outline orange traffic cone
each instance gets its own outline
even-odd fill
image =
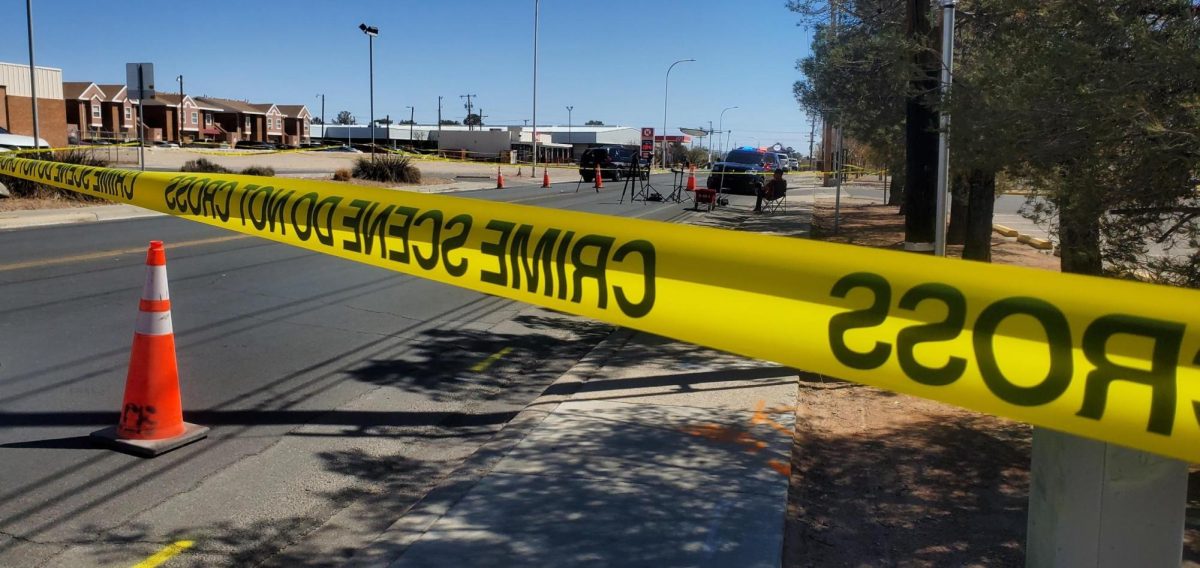
[[[594,184],[594,188],[598,190],[603,188],[603,181],[601,171],[599,165],[595,165]]]
[[[497,170],[497,184],[496,189],[504,189],[504,179],[500,168],[498,165]]]
[[[163,245],[162,241],[151,241],[148,252],[146,278],[139,307],[121,413],[117,425],[91,433],[92,439],[135,454],[152,457],[206,437],[209,428],[184,422],[183,418]]]
[[[686,191],[696,191],[695,165],[691,165],[689,172],[689,176],[687,180]]]
[[[544,167],[543,179],[541,188],[550,188],[550,179],[548,175],[548,168]]]

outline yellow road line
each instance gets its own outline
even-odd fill
[[[513,350],[511,347],[505,347],[487,358],[475,364],[470,370],[473,372],[483,372],[501,358]]]
[[[43,267],[101,259],[107,257],[141,253],[147,250],[146,245],[141,247],[106,251],[48,259],[29,261],[7,264],[0,264],[0,272],[19,270],[28,268]],[[174,243],[168,243],[168,249],[174,249],[219,243],[250,238],[250,235],[232,235]]]
[[[163,564],[175,556],[194,546],[194,541],[186,540],[181,540],[173,543],[165,547],[153,555],[133,566],[133,568],[155,568]]]

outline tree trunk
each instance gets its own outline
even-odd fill
[[[896,206],[900,208],[899,214],[904,214],[904,197],[906,185],[906,167],[902,154],[899,158],[891,160],[888,167],[891,178],[890,191],[887,204],[891,206]]]
[[[987,262],[991,261],[991,247],[996,175],[995,171],[973,170],[967,175],[968,203],[964,246],[962,258],[972,260]]]
[[[956,175],[951,179],[950,212],[950,217],[946,235],[947,244],[959,245],[965,243],[967,232],[969,197],[969,183],[966,175]]]
[[[1087,191],[1071,191],[1071,187],[1065,189],[1066,196],[1059,198],[1059,231],[1061,258],[1060,265],[1062,272],[1102,276],[1103,265],[1100,247],[1100,220],[1104,207],[1097,207]]]
[[[906,166],[905,246],[915,244],[931,252],[935,234],[937,161],[938,157],[938,115],[926,100],[938,92],[940,63],[934,50],[930,48],[931,27],[929,20],[930,0],[907,0],[908,24],[907,30],[909,37],[923,46],[914,56],[914,62],[923,72],[914,77],[910,85],[910,94],[906,101]]]

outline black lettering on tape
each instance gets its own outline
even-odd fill
[[[1200,424],[1200,401],[1193,401],[1193,408],[1196,419],[1199,426]],[[1193,360],[1193,365],[1200,367],[1200,351],[1198,351],[1195,356]]]
[[[566,259],[575,234],[573,231],[567,231],[560,242],[555,259],[557,278],[559,284],[557,298],[561,300],[566,300],[567,294]]]
[[[362,228],[364,252],[367,256],[371,254],[376,237],[379,243],[381,257],[387,256],[386,230],[390,216],[395,207],[390,205],[375,214],[378,204],[372,203],[364,214]]]
[[[656,282],[655,278],[656,264],[656,256],[653,244],[645,240],[635,240],[624,244],[617,248],[613,256],[614,262],[622,262],[630,254],[637,253],[641,258],[644,283],[641,302],[631,302],[621,286],[613,286],[613,294],[618,306],[625,315],[635,318],[639,318],[648,314],[653,307],[656,297]]]
[[[981,312],[974,325],[972,339],[978,367],[985,384],[998,397],[1011,404],[1022,406],[1035,406],[1045,404],[1056,399],[1069,387],[1073,372],[1071,332],[1066,318],[1056,307],[1042,300],[1028,297],[1015,297],[998,301],[990,305]],[[999,325],[1007,318],[1016,315],[1027,315],[1039,322],[1046,334],[1050,357],[1050,366],[1046,376],[1040,383],[1028,387],[1014,384],[1004,376],[997,362],[993,339]]]
[[[440,210],[428,210],[417,217],[414,222],[414,226],[420,226],[427,220],[433,222],[431,237],[429,241],[431,252],[428,257],[424,257],[416,246],[413,247],[413,255],[416,259],[419,266],[426,270],[433,270],[438,265],[439,251],[443,215]]]
[[[389,260],[403,264],[410,264],[409,239],[409,233],[414,217],[418,214],[418,209],[411,207],[399,206],[394,210],[393,214],[404,218],[403,222],[398,224],[393,222],[388,226],[388,235],[391,237],[396,237],[400,239],[400,245],[399,249],[389,249],[387,256]]]
[[[1185,325],[1177,323],[1129,315],[1108,315],[1096,319],[1086,329],[1083,336],[1083,350],[1085,356],[1096,368],[1087,375],[1083,404],[1077,415],[1097,420],[1102,419],[1108,396],[1108,388],[1114,381],[1125,381],[1144,384],[1152,388],[1150,410],[1147,431],[1168,436],[1172,432],[1176,406],[1176,380],[1177,366]],[[1108,358],[1107,347],[1108,339],[1120,334],[1144,337],[1153,340],[1149,370],[1116,364]]]
[[[468,239],[473,220],[469,215],[460,214],[447,221],[444,226],[447,232],[461,225],[462,229],[457,235],[447,238],[443,241],[441,249],[442,263],[448,273],[456,277],[461,277],[466,273],[468,265],[468,259],[463,256],[457,264],[450,261],[449,254],[465,245]]]
[[[596,280],[598,297],[596,304],[598,308],[603,309],[607,308],[607,294],[608,290],[606,268],[609,252],[616,239],[597,235],[585,235],[578,240],[572,249],[571,258],[573,266],[574,288],[571,300],[574,303],[582,303],[583,283],[584,278],[590,278]],[[596,257],[594,264],[588,264],[584,258],[584,251],[588,248],[596,248]]]
[[[355,210],[354,215],[347,215],[342,217],[342,226],[352,232],[353,240],[343,239],[342,242],[343,249],[352,252],[362,252],[362,237],[360,229],[360,224],[362,220],[365,208],[374,207],[374,203],[359,199],[354,199],[347,205]]]
[[[318,194],[314,192],[310,192],[302,195],[293,202],[291,207],[290,216],[293,229],[297,237],[302,241],[306,241],[310,238],[313,231],[313,218],[318,198]],[[303,214],[298,214],[302,205],[305,207]],[[300,225],[303,220],[303,227]]]
[[[318,242],[326,246],[333,246],[334,242],[333,229],[334,216],[338,206],[343,199],[342,197],[334,196],[330,196],[321,200],[315,207],[311,216],[314,232],[317,236]],[[320,217],[324,209],[324,218]]]
[[[483,241],[479,249],[482,254],[495,257],[498,263],[499,270],[495,272],[481,269],[480,276],[481,281],[492,284],[503,286],[508,286],[508,264],[505,258],[510,235],[516,224],[509,222],[492,219],[485,226],[487,230],[499,233],[497,242]]]
[[[553,295],[555,284],[554,276],[551,269],[554,247],[561,233],[560,229],[548,228],[539,238],[535,246],[532,260],[528,248],[532,227],[528,225],[521,225],[513,234],[510,249],[511,268],[513,273],[512,284],[513,289],[520,289],[522,273],[526,279],[526,291],[536,293],[539,285],[543,283],[543,294],[548,297]]]
[[[852,289],[865,288],[873,293],[874,301],[869,307],[835,315],[830,319],[828,333],[831,349],[836,359],[843,364],[854,369],[865,370],[874,369],[883,365],[890,355],[891,345],[884,342],[877,342],[870,351],[863,353],[851,350],[845,343],[844,335],[849,330],[879,326],[886,320],[890,303],[891,292],[890,285],[883,277],[872,273],[861,272],[848,275],[840,279],[831,290],[831,296],[837,298],[845,298]]]
[[[914,381],[931,386],[943,386],[951,384],[961,377],[966,367],[966,359],[950,355],[945,365],[938,367],[927,367],[916,361],[914,350],[917,345],[923,343],[949,341],[958,337],[964,326],[966,314],[966,300],[960,291],[946,284],[926,283],[908,290],[899,300],[899,308],[913,311],[925,300],[941,301],[947,308],[946,318],[939,322],[917,325],[904,328],[897,335],[895,348],[898,361],[905,374]]]

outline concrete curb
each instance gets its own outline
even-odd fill
[[[113,221],[159,216],[164,214],[128,204],[117,204],[113,205],[99,205],[67,209],[31,210],[22,210],[0,213],[0,230],[41,227],[77,223],[83,223]]]
[[[993,224],[993,232],[997,233],[1005,237],[1015,237],[1018,242],[1039,250],[1056,250],[1056,248],[1050,240],[1037,237],[1027,233],[1021,233],[1017,230],[1001,224]]]
[[[98,221],[98,216],[94,213],[86,211],[77,212],[49,213],[34,215],[13,215],[13,213],[25,213],[17,211],[0,214],[0,230],[39,227],[78,223],[94,222]]]
[[[529,404],[489,440],[475,451],[440,484],[426,495],[399,519],[343,565],[350,567],[367,567],[386,566],[402,557],[405,551],[446,514],[473,488],[494,469],[497,464],[547,417],[572,396],[603,367],[605,362],[633,338],[636,332],[625,328],[618,328],[587,354],[575,365],[546,388],[543,394]]]

